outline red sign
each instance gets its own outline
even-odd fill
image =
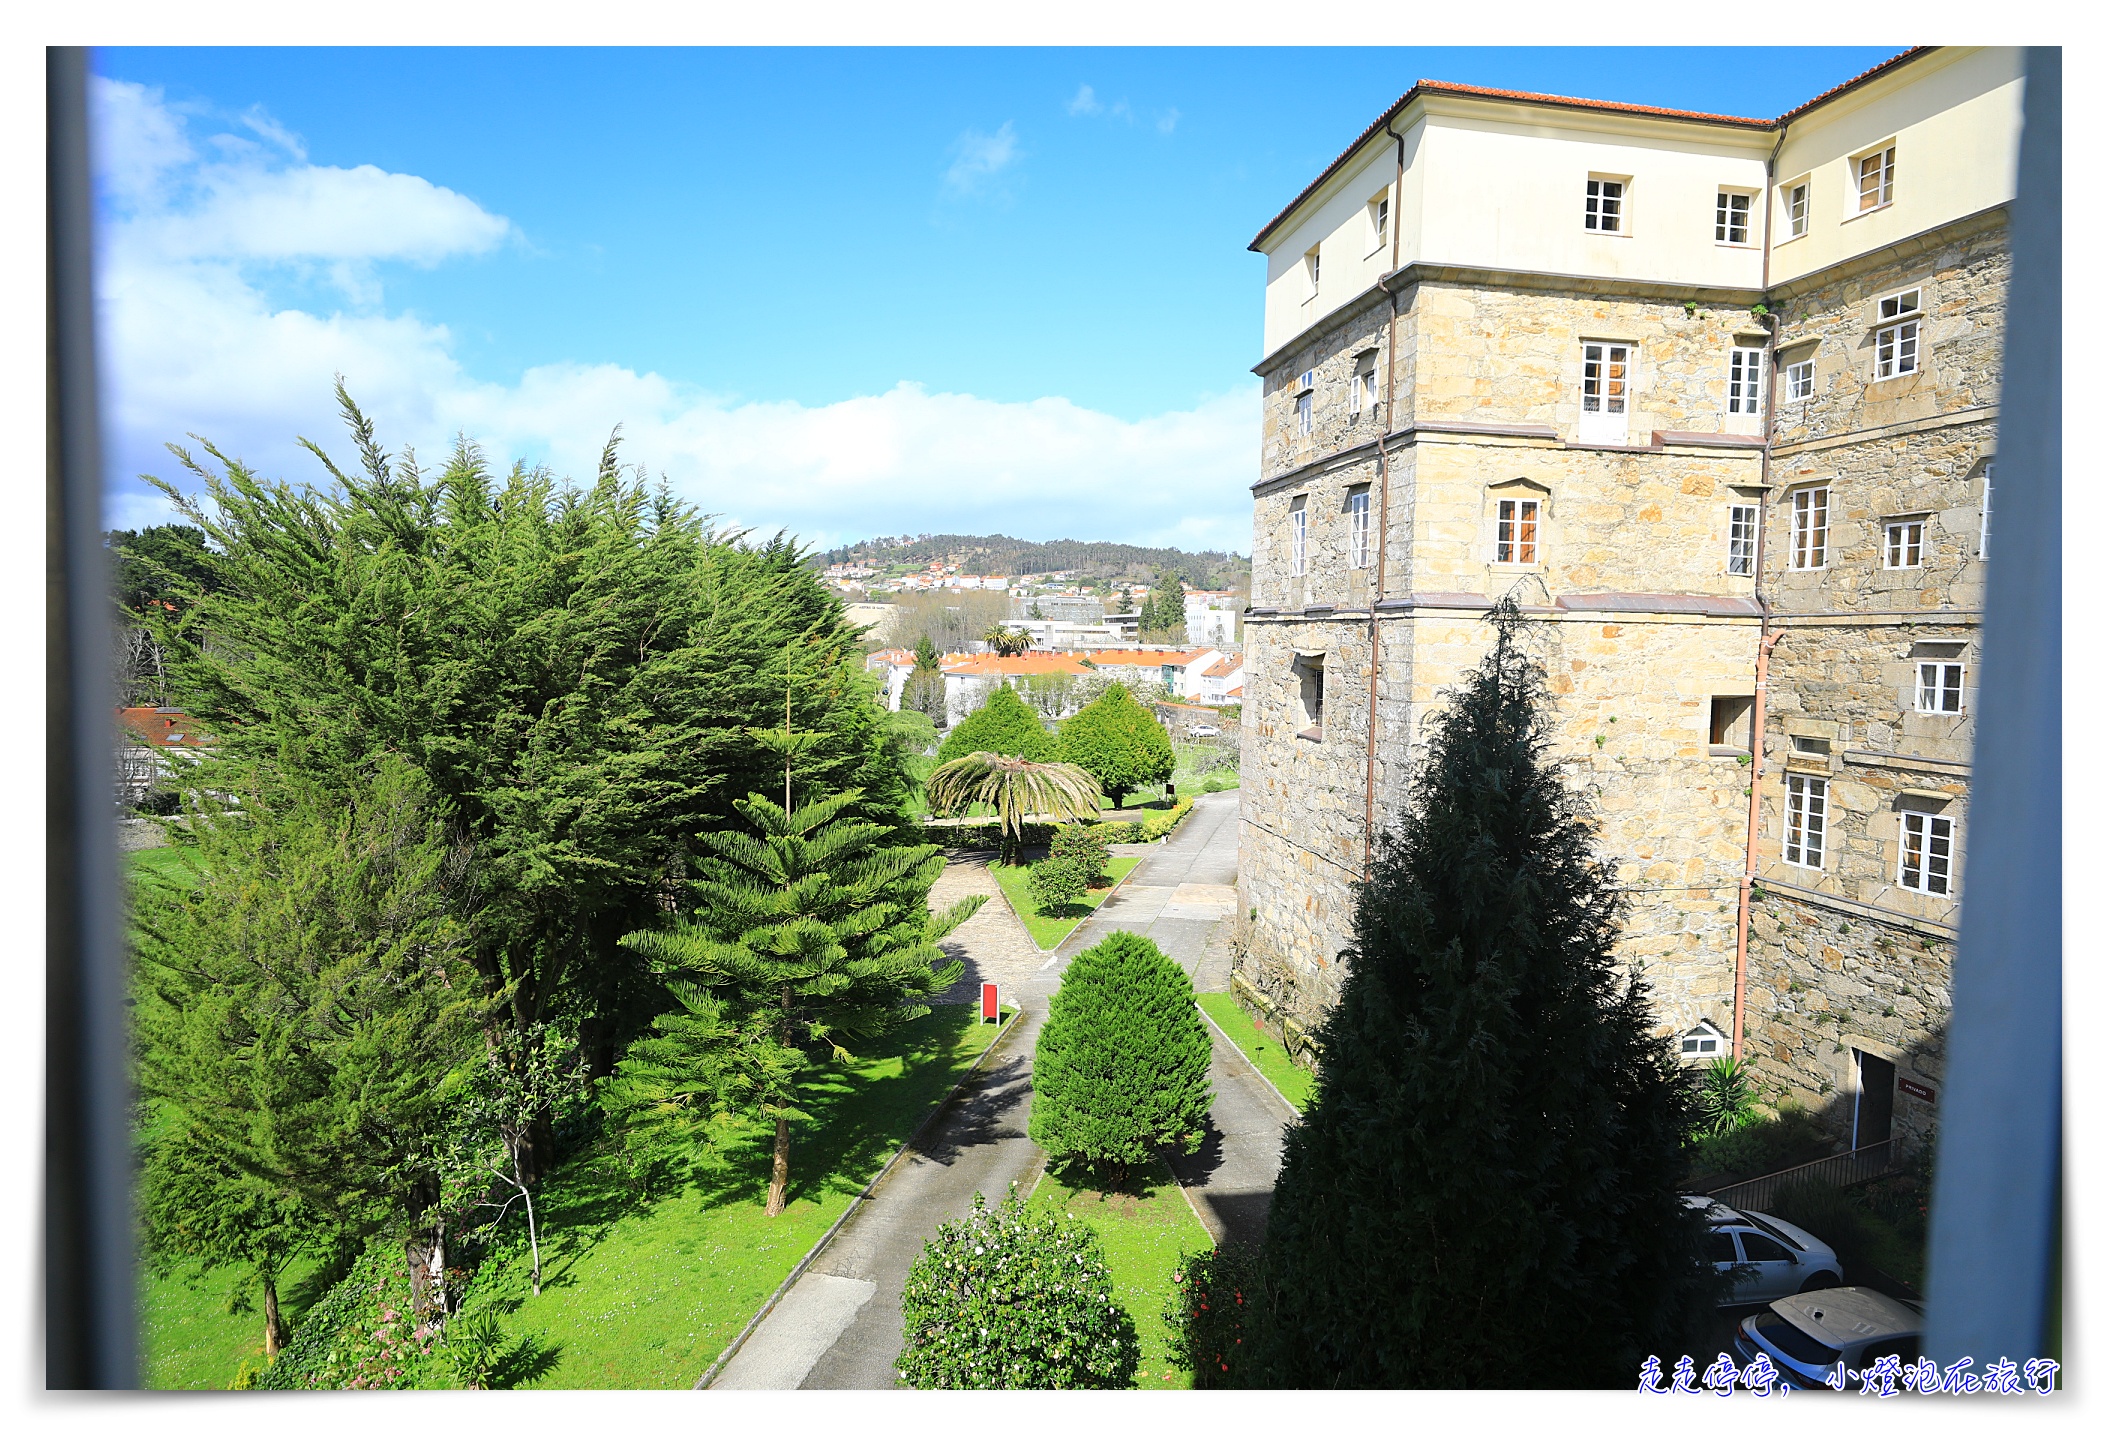
[[[1907,1079],[1898,1079],[1898,1085],[1902,1091],[1927,1103],[1934,1103],[1936,1099],[1935,1089]]]
[[[981,987],[981,1017],[983,1021],[1000,1021],[998,985],[994,983],[983,983]]]

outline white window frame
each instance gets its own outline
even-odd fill
[[[1627,434],[1634,367],[1634,344],[1606,340],[1583,342],[1580,437],[1583,442],[1622,442]]]
[[[1920,321],[1914,319],[1875,330],[1875,380],[1881,380],[1905,376],[1917,372],[1920,365]]]
[[[1314,301],[1320,292],[1321,270],[1321,246],[1314,246],[1303,255],[1303,267],[1306,291],[1302,301],[1306,303]]]
[[[1290,512],[1290,576],[1301,577],[1307,572],[1308,537],[1308,517],[1307,502],[1301,498],[1293,502]]]
[[[1788,772],[1785,785],[1786,809],[1782,860],[1790,865],[1816,870],[1821,870],[1826,832],[1827,804],[1827,779],[1805,774]]]
[[[1361,570],[1370,567],[1370,490],[1365,486],[1349,492],[1347,503],[1349,526],[1349,562],[1352,569]]]
[[[1898,884],[1907,889],[1931,895],[1950,896],[1953,890],[1954,820],[1950,816],[1911,809],[1899,813],[1899,841]]]
[[[1789,567],[1796,570],[1819,570],[1827,566],[1830,489],[1826,484],[1795,490],[1791,502],[1791,535]]]
[[[1978,558],[1982,559],[1987,555],[1988,545],[1989,521],[1991,512],[1993,460],[1986,460],[1983,469],[1984,490],[1980,508],[1980,529]]]
[[[1808,231],[1811,194],[1811,181],[1807,177],[1792,182],[1783,188],[1783,196],[1786,212],[1785,239],[1789,240],[1805,236]]]
[[[1357,357],[1356,368],[1349,382],[1349,418],[1357,418],[1366,410],[1373,410],[1375,399],[1375,376],[1374,355]],[[1365,361],[1367,368],[1361,367]]]
[[[1805,401],[1813,396],[1813,356],[1787,364],[1783,368],[1784,390],[1781,402],[1794,403]]]
[[[1388,242],[1390,195],[1388,188],[1368,201],[1367,216],[1371,235],[1368,254],[1373,255],[1380,251]]]
[[[1716,191],[1715,234],[1716,243],[1748,248],[1751,243],[1751,213],[1755,196],[1751,192],[1724,188]]]
[[[1884,324],[1898,320],[1922,318],[1924,313],[1923,306],[1923,285],[1914,285],[1877,298],[1875,316],[1877,324]]]
[[[1584,212],[1584,230],[1600,234],[1624,234],[1629,232],[1626,223],[1630,179],[1603,175],[1590,175],[1586,181]]]
[[[1709,1022],[1702,1021],[1697,1026],[1681,1034],[1679,1039],[1680,1055],[1687,1058],[1705,1058],[1726,1055],[1726,1036]]]
[[[1731,349],[1728,388],[1727,411],[1731,414],[1757,415],[1761,413],[1762,393],[1763,352],[1761,348],[1738,345]]]
[[[1760,510],[1757,504],[1732,504],[1729,513],[1729,542],[1727,572],[1732,575],[1753,576],[1755,571],[1755,556]]]
[[[1918,515],[1887,521],[1884,527],[1883,568],[1892,570],[1922,568],[1927,515]]]
[[[1539,498],[1499,498],[1496,508],[1495,564],[1529,567],[1538,563],[1542,545],[1542,507]]]
[[[1851,171],[1856,201],[1855,215],[1867,213],[1886,207],[1893,202],[1895,143],[1891,141],[1884,145],[1852,156]],[[1870,175],[1874,182],[1870,189],[1868,182]]]
[[[1916,671],[1914,712],[1939,716],[1956,716],[1966,711],[1966,663],[1961,660],[1939,659],[1915,659]]]
[[[1298,436],[1310,436],[1314,429],[1314,404],[1315,370],[1305,371],[1300,375],[1294,403]]]

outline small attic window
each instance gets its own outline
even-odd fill
[[[1726,1055],[1727,1042],[1724,1034],[1708,1021],[1701,1021],[1698,1025],[1682,1034],[1679,1040],[1680,1055],[1686,1058],[1707,1059]]]

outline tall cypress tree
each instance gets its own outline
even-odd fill
[[[1652,1036],[1645,987],[1636,974],[1621,976],[1612,952],[1624,902],[1594,854],[1587,802],[1562,786],[1546,754],[1547,694],[1542,669],[1522,651],[1522,617],[1504,600],[1494,648],[1429,725],[1428,751],[1401,827],[1387,836],[1359,896],[1342,997],[1318,1034],[1323,1054],[1318,1090],[1302,1123],[1289,1131],[1269,1221],[1270,1296],[1260,1347],[1273,1384],[1318,1387],[1614,1386],[1632,1380],[1646,1354],[1667,1352],[1712,1293],[1700,1222],[1677,1197],[1691,1101],[1665,1042]]]

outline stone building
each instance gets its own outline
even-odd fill
[[[1421,82],[1375,122],[1252,242],[1267,257],[1263,429],[1245,653],[1241,881],[1249,921],[1236,972],[1237,991],[1297,1045],[1336,996],[1370,842],[1399,812],[1425,718],[1490,645],[1485,613],[1505,593],[1524,606],[1556,697],[1554,753],[1602,816],[1602,848],[1632,900],[1622,948],[1650,982],[1663,1030],[1698,1057],[1732,1046],[1754,1060],[1769,1096],[1815,1107],[1863,1142],[1924,1132],[1935,1110],[1961,860],[2010,197],[2019,129],[2021,57],[2017,49],[1915,49],[1777,119],[1740,118]]]

